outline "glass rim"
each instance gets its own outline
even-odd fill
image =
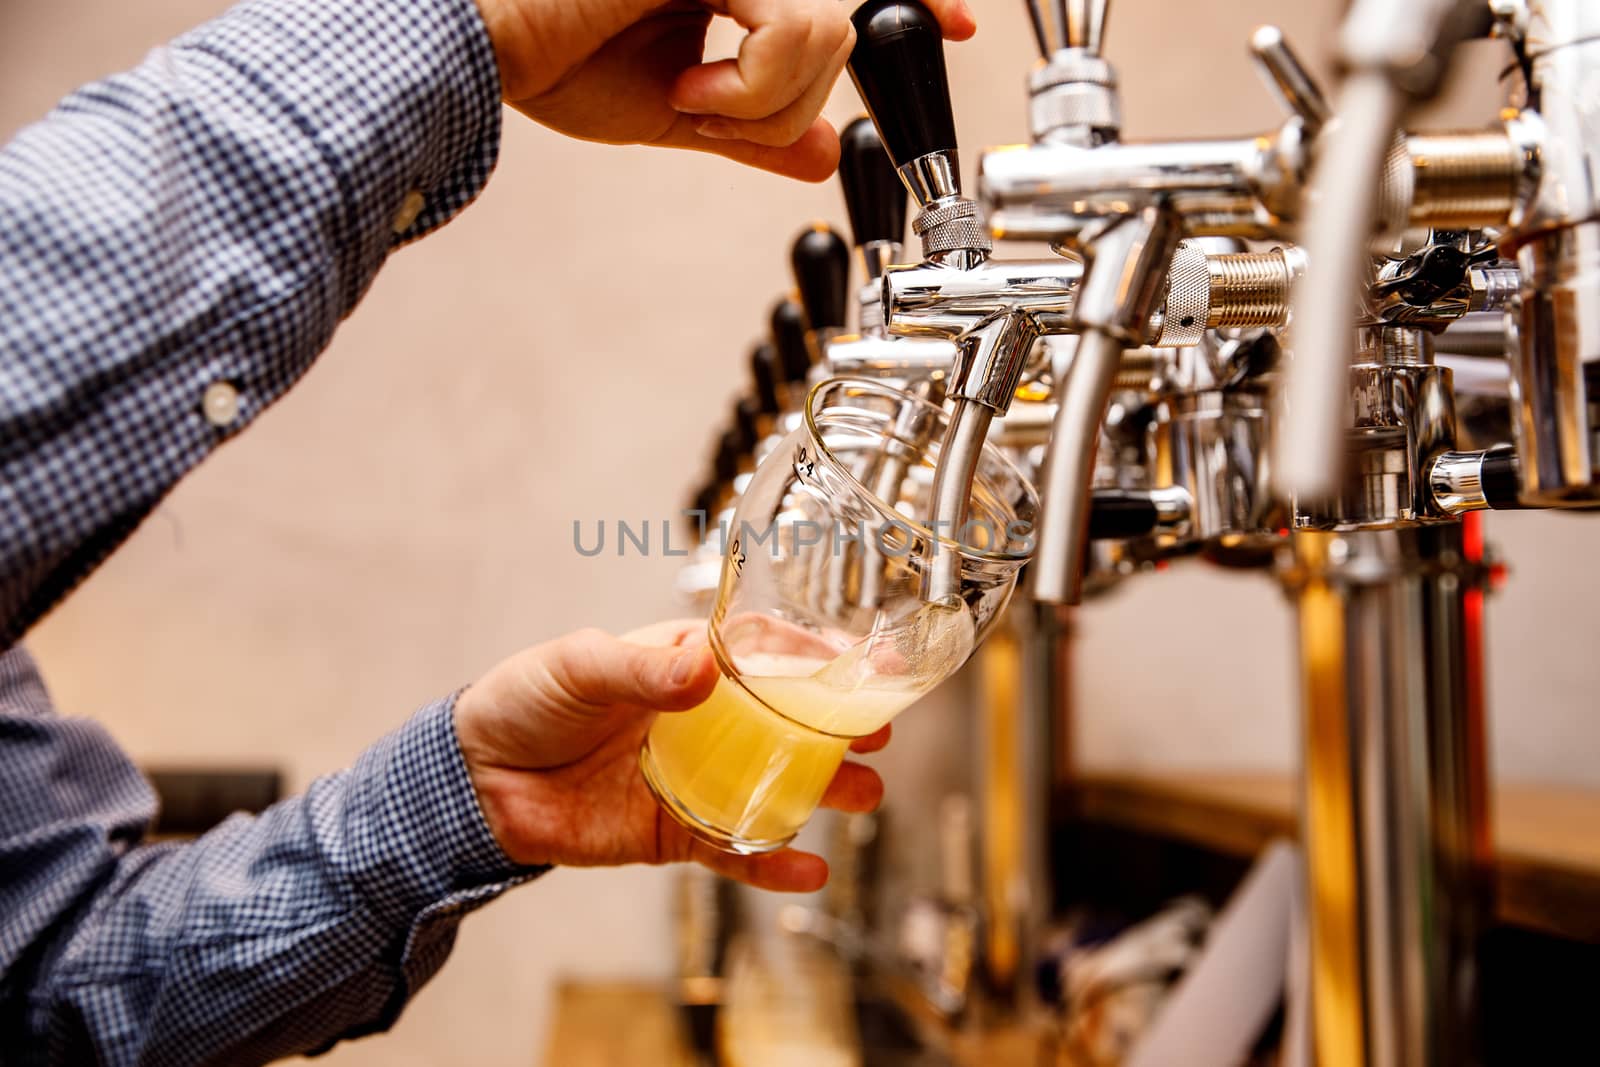
[[[949,423],[949,412],[908,391],[887,383],[868,379],[845,377],[833,377],[819,382],[808,391],[803,410],[804,424],[819,454],[834,472],[843,478],[881,515],[901,525],[913,533],[975,561],[1002,563],[1028,562],[1033,552],[997,552],[981,549],[936,532],[890,505],[859,481],[827,445],[816,420],[815,403],[823,389],[842,385],[912,404],[939,417],[942,422]],[[1039,504],[1037,490],[1015,464],[985,439],[981,451],[1014,476],[1025,491],[1037,514]]]

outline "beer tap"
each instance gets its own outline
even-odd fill
[[[962,195],[957,143],[939,25],[927,8],[915,0],[869,0],[852,16],[858,37],[850,62],[851,73],[896,170],[920,209],[912,225],[921,242],[925,262],[919,267],[885,274],[883,293],[884,320],[891,333],[940,337],[957,343],[956,359],[945,385],[952,413],[932,491],[931,520],[935,529],[954,533],[963,527],[975,465],[994,416],[1007,410],[1041,328],[1038,317],[1052,314],[1063,318],[1070,311],[1081,268],[1070,260],[996,266],[988,262],[991,243],[976,203]],[[927,576],[926,597],[935,603],[956,595],[958,554],[937,553]],[[902,303],[920,309],[915,321],[895,315]]]
[[[1304,237],[1315,272],[1295,295],[1296,315],[1286,401],[1293,414],[1280,437],[1280,469],[1295,506],[1293,548],[1281,572],[1299,617],[1310,998],[1305,1055],[1323,1066],[1478,1064],[1479,937],[1491,914],[1491,849],[1479,627],[1487,570],[1459,516],[1480,508],[1516,506],[1517,487],[1547,501],[1582,494],[1590,478],[1569,470],[1546,484],[1545,472],[1502,447],[1458,452],[1453,374],[1434,360],[1435,334],[1479,305],[1507,307],[1514,286],[1525,317],[1549,292],[1524,260],[1521,277],[1497,262],[1481,229],[1499,231],[1503,248],[1545,241],[1563,226],[1539,214],[1530,196],[1549,166],[1539,118],[1525,111],[1486,133],[1402,134],[1405,107],[1437,90],[1455,41],[1487,30],[1491,6],[1481,0],[1388,4],[1361,0],[1350,9],[1339,43],[1347,72],[1315,170]],[[1546,408],[1548,426],[1520,427],[1519,446],[1570,436],[1556,448],[1569,456],[1587,451],[1588,436]],[[1582,347],[1581,303],[1574,289],[1545,304],[1558,319],[1572,313],[1561,343],[1541,350],[1561,360]],[[1399,256],[1372,256],[1412,225],[1432,230],[1420,248]],[[1520,401],[1525,415],[1567,387],[1532,376]],[[1578,39],[1555,51],[1569,76],[1594,60]],[[1560,193],[1567,211],[1589,176]],[[1568,383],[1581,393],[1583,377],[1569,364]],[[1575,15],[1593,5],[1554,3]],[[1524,337],[1523,353],[1542,349]]]
[[[827,376],[873,378],[891,381],[936,403],[943,402],[945,378],[958,356],[953,342],[936,337],[892,338],[883,326],[882,280],[887,270],[902,257],[907,208],[907,191],[895,169],[871,120],[863,116],[850,124],[841,136],[840,181],[864,283],[857,292],[859,333],[837,338],[823,354]]]
[[[851,122],[842,133],[839,175],[851,228],[862,271],[863,284],[858,292],[859,330],[862,336],[884,337],[879,282],[890,266],[901,261],[907,213],[907,193],[870,118],[862,117]]]
[[[1078,333],[1075,353],[1055,373],[1055,415],[1041,488],[1045,502],[1034,569],[1035,595],[1046,601],[1075,601],[1079,595],[1099,427],[1124,351],[1144,344],[1191,345],[1209,328],[1278,324],[1297,265],[1287,252],[1215,254],[1179,239],[1193,216],[1211,220],[1218,198],[1192,181],[1184,166],[1205,153],[1182,146],[1120,146],[1114,76],[1099,53],[1105,26],[1105,3],[1075,4],[1066,14],[1067,40],[1034,79],[1036,147],[986,153],[980,192],[993,213],[986,224],[978,205],[962,195],[938,29],[923,7],[909,2],[870,2],[855,15],[858,37],[851,69],[903,180],[922,209],[913,227],[923,240],[924,264],[886,273],[881,297],[889,333],[954,338],[959,346],[948,389],[957,411],[941,472],[935,520],[959,524],[965,484],[958,460],[970,453],[953,437],[982,438],[971,427],[1005,414],[1040,336]],[[1249,188],[1245,173],[1283,170],[1281,149],[1265,149],[1254,139],[1212,152],[1215,171],[1236,163],[1237,210],[1267,216],[1272,199]],[[1062,255],[1046,262],[990,260],[989,231],[1006,238],[1047,236]],[[1039,192],[1065,188],[1048,169],[1065,160],[1071,163],[1072,196],[1057,201]],[[1259,319],[1263,307],[1274,309],[1279,318]],[[1194,232],[1215,232],[1210,220]]]
[[[1349,328],[1356,324],[1349,298],[1364,285],[1371,239],[1400,232],[1409,220],[1424,225],[1450,225],[1429,212],[1439,206],[1445,215],[1488,208],[1489,218],[1464,225],[1496,225],[1503,221],[1516,179],[1516,154],[1503,134],[1418,146],[1400,131],[1406,107],[1434,95],[1442,83],[1451,50],[1462,37],[1488,33],[1490,8],[1483,0],[1422,0],[1406,4],[1361,0],[1347,14],[1338,45],[1348,71],[1333,113],[1339,116],[1319,154],[1303,241],[1318,266],[1318,281],[1297,296],[1297,357],[1288,382],[1289,399],[1296,412],[1281,441],[1281,463],[1286,484],[1291,490],[1320,496],[1333,490],[1341,474],[1340,419]],[[1450,189],[1439,203],[1426,187],[1442,176]],[[1460,198],[1463,177],[1478,195]]]
[[[1037,4],[1030,6],[1042,60],[1029,81],[1032,145],[987,151],[980,164],[979,193],[997,236],[1046,242],[1083,255],[1089,265],[1075,317],[1082,335],[1073,360],[1056,383],[1057,414],[1041,490],[1045,501],[1034,590],[1042,600],[1074,602],[1079,598],[1085,537],[1093,531],[1085,518],[1101,420],[1123,353],[1140,342],[1217,346],[1206,330],[1281,326],[1291,285],[1304,266],[1294,250],[1208,252],[1195,240],[1172,245],[1177,236],[1277,238],[1296,215],[1307,144],[1326,118],[1326,105],[1278,32],[1258,31],[1253,54],[1292,116],[1272,135],[1228,140],[1143,144],[1122,142],[1116,73],[1102,55],[1108,4],[1103,0],[1069,0],[1057,8],[1058,47]],[[1178,458],[1222,457],[1232,470],[1197,471],[1194,537],[1225,540],[1241,522],[1252,533],[1265,531],[1258,493],[1212,508],[1217,486],[1258,483],[1263,458],[1244,455],[1257,440],[1264,441],[1264,406],[1212,388],[1206,395],[1187,393],[1179,405],[1189,449]],[[1165,307],[1158,320],[1167,337],[1153,338],[1149,316],[1163,294],[1158,282],[1165,273]],[[1231,441],[1216,431],[1229,424],[1243,435]]]
[[[1544,506],[1586,506],[1600,499],[1600,271],[1595,250],[1600,241],[1600,98],[1594,90],[1595,71],[1600,65],[1600,6],[1578,0],[1497,0],[1500,32],[1511,41],[1526,78],[1518,94],[1521,108],[1506,127],[1522,166],[1519,204],[1502,239],[1502,249],[1515,257],[1522,273],[1512,371],[1516,383],[1514,413],[1522,500]]]

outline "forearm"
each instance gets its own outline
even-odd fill
[[[493,54],[472,0],[252,0],[157,52],[136,70],[83,89],[0,151],[0,648],[6,647],[126,537],[180,477],[268,406],[304,372],[360,297],[392,248],[445,222],[478,192],[494,163],[499,129],[499,84]],[[238,405],[202,406],[208,388],[232,389]]]
[[[0,1047],[37,1048],[39,1063],[251,1064],[324,1048],[340,1039],[388,1028],[411,995],[444,962],[462,915],[535,871],[510,866],[482,821],[454,736],[449,701],[441,701],[366,752],[351,770],[319,780],[305,793],[254,818],[237,816],[191,844],[140,848],[119,859],[108,879],[76,909],[38,955],[37,969],[18,977],[26,999],[25,1033],[0,1036]]]

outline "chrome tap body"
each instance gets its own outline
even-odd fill
[[[1529,166],[1530,178],[1503,242],[1522,268],[1522,284],[1513,372],[1517,387],[1516,424],[1523,499],[1546,506],[1588,503],[1600,498],[1600,95],[1594,91],[1595,72],[1600,63],[1600,6],[1580,0],[1546,0],[1540,3],[1506,5],[1510,32],[1526,62],[1527,81],[1512,135]]]

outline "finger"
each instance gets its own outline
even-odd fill
[[[724,140],[703,136],[694,129],[693,120],[686,115],[662,138],[655,143],[710,153],[753,167],[803,181],[820,182],[830,179],[837,169],[840,150],[838,135],[831,124],[820,118],[794,143],[786,147],[773,147],[740,140]]]
[[[882,750],[890,742],[892,731],[892,724],[885,724],[883,727],[871,734],[855,739],[850,746],[851,750],[859,754],[868,754]]]
[[[652,710],[683,710],[700,704],[709,694],[718,674],[709,647],[679,648],[650,647],[627,642],[598,630],[583,630],[536,649],[552,681],[577,704],[601,707],[632,705]]]
[[[877,771],[863,764],[846,761],[841,766],[826,790],[820,802],[822,806],[846,812],[859,813],[875,811],[881,803],[884,791],[883,781]]]
[[[834,0],[730,0],[726,12],[750,31],[741,43],[737,58],[693,67],[679,77],[670,96],[673,107],[684,113],[753,120],[771,117],[799,99],[829,70],[834,54],[854,40],[848,8]]]
[[[830,59],[824,71],[798,99],[775,114],[755,120],[743,120],[719,116],[703,119],[695,125],[700,135],[719,139],[734,139],[774,147],[785,147],[794,143],[808,130],[828,100],[834,84],[849,58],[850,52],[848,41]]]
[[[828,877],[828,865],[819,855],[786,848],[775,852],[753,856],[743,856],[726,853],[696,841],[690,858],[716,873],[759,889],[780,892],[804,893],[817,891],[825,885]]]
[[[977,27],[976,19],[966,0],[925,0],[929,8],[936,16],[947,39],[955,41],[964,41],[969,39],[975,34]]]

